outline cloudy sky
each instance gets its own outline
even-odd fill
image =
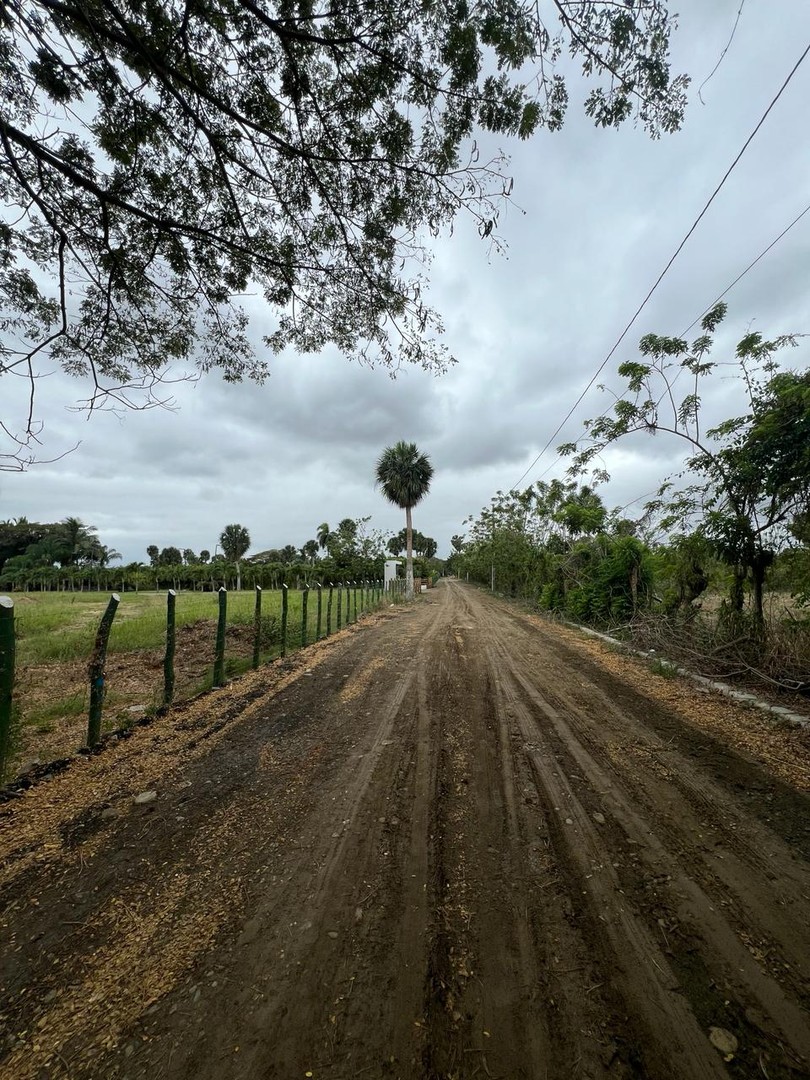
[[[410,369],[393,380],[382,370],[360,369],[331,351],[311,358],[288,354],[273,360],[273,375],[263,387],[226,385],[215,376],[174,388],[178,410],[85,417],[65,407],[83,395],[81,385],[56,374],[40,384],[38,410],[46,424],[43,457],[80,443],[74,452],[54,463],[0,476],[0,517],[55,521],[72,514],[98,527],[102,541],[122,552],[125,561],[145,558],[147,544],[213,549],[224,524],[238,521],[250,529],[254,551],[308,540],[321,522],[372,515],[372,527],[397,531],[404,523],[373,486],[373,465],[383,447],[401,438],[415,441],[432,459],[436,474],[430,495],[415,513],[415,525],[448,553],[450,537],[499,490],[565,473],[552,447],[581,435],[583,419],[602,413],[610,400],[594,387],[538,462],[536,457],[597,369],[810,40],[810,4],[805,0],[746,0],[730,50],[698,100],[697,89],[715,65],[731,33],[741,0],[684,0],[674,46],[674,67],[693,76],[688,113],[682,132],[653,142],[641,130],[597,131],[572,107],[563,131],[510,147],[515,201],[500,225],[508,254],[490,256],[472,227],[461,221],[453,237],[436,243],[430,301],[444,316],[447,345],[460,362],[441,378]],[[611,373],[647,332],[680,334],[810,202],[810,63],[808,57],[599,382],[611,383]],[[810,331],[810,212],[728,296],[730,312],[718,341],[728,351],[749,327],[771,334]],[[678,464],[676,448],[664,439],[639,438],[616,449],[605,461],[613,479],[602,491],[608,505],[623,505],[650,493]],[[717,419],[735,407],[735,383],[724,377],[706,401]],[[259,301],[247,300],[257,343],[271,324]],[[808,366],[810,344],[789,356],[792,367]],[[11,396],[3,385],[3,419]]]

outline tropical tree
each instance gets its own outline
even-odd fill
[[[95,542],[88,550],[87,561],[93,565],[102,568],[107,567],[111,562],[121,560],[122,556],[120,552],[99,542]]]
[[[310,539],[301,547],[301,556],[310,563],[313,564],[317,558],[319,547],[318,540]]]
[[[428,456],[418,450],[417,444],[400,441],[384,450],[377,462],[375,471],[376,481],[388,501],[406,511],[406,598],[412,599],[414,593],[412,531],[412,509],[428,493],[434,470]]]
[[[219,543],[226,558],[236,565],[237,577],[237,591],[241,591],[241,570],[240,561],[249,549],[251,541],[248,529],[239,524],[230,524],[225,527],[219,538]]]
[[[298,550],[293,544],[287,544],[280,550],[280,561],[286,565],[291,565],[295,563],[298,555]]]
[[[199,555],[199,563],[203,565],[208,563],[210,559],[210,553],[207,549],[203,549]]]
[[[318,526],[316,537],[319,547],[323,550],[327,550],[331,534],[329,525],[325,521]]]
[[[147,547],[146,552],[150,561],[150,565],[155,569],[158,565],[160,552],[157,545],[152,544]]]
[[[423,536],[418,530],[413,530],[412,537],[412,545],[415,555],[431,559],[435,556],[438,546],[434,538]],[[390,538],[387,543],[387,549],[393,556],[399,556],[402,552],[407,550],[407,531],[404,527],[401,531]]]
[[[178,566],[182,564],[182,554],[179,548],[173,545],[161,549],[158,560],[159,566]]]
[[[267,364],[251,347],[238,297],[254,281],[270,307],[275,328],[266,342],[275,353],[289,346],[313,353],[332,341],[348,355],[441,368],[446,364],[438,317],[424,304],[419,258],[426,254],[424,237],[450,226],[457,213],[468,212],[489,245],[511,185],[503,155],[483,159],[473,139],[479,131],[520,138],[563,125],[569,94],[566,83],[578,63],[591,84],[584,111],[600,126],[616,126],[633,117],[654,135],[679,128],[687,80],[669,73],[669,38],[673,23],[662,0],[631,4],[560,0],[546,6],[523,0],[462,4],[381,0],[371,4],[263,0],[145,3],[129,0],[18,0],[3,5],[0,150],[5,214],[0,236],[0,289],[5,322],[1,371],[30,374],[31,388],[51,363],[87,380],[88,405],[141,403],[159,384],[166,365],[196,361],[202,371],[220,367],[227,379],[264,378]],[[4,467],[29,463],[39,429],[26,412],[17,427],[6,418],[2,433],[11,439]]]
[[[794,335],[784,335],[768,341],[758,332],[748,332],[737,345],[735,358],[741,388],[747,399],[747,411],[706,430],[701,416],[705,382],[720,365],[725,375],[729,365],[712,359],[713,334],[728,312],[725,303],[718,303],[702,318],[702,335],[691,343],[679,338],[648,334],[640,342],[641,359],[621,363],[619,373],[626,381],[625,394],[618,398],[611,412],[589,422],[589,438],[583,447],[567,443],[560,452],[575,454],[573,471],[581,471],[610,444],[634,433],[663,434],[682,441],[688,449],[686,485],[667,480],[648,509],[664,508],[663,527],[682,529],[688,519],[696,520],[696,530],[733,572],[728,606],[733,614],[742,612],[745,581],[751,579],[754,616],[760,630],[764,624],[763,591],[766,574],[778,550],[787,543],[792,522],[810,509],[810,374],[779,370],[776,353],[798,343]],[[674,392],[675,381],[684,374],[687,380],[686,394],[678,402]]]
[[[61,561],[63,565],[75,565],[87,557],[92,545],[98,542],[96,536],[97,529],[92,526],[87,526],[78,518],[69,516],[60,523],[60,539],[64,542],[65,554]]]

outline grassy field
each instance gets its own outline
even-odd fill
[[[89,693],[86,669],[100,619],[109,601],[109,593],[42,593],[14,594],[17,659],[15,693],[16,713],[15,754],[5,773],[13,774],[20,765],[32,761],[48,761],[73,752],[84,740]],[[109,640],[104,718],[105,731],[127,725],[162,703],[166,616],[166,592],[122,593]],[[176,601],[175,701],[181,701],[212,685],[218,599],[216,593],[180,592]],[[227,616],[226,675],[235,675],[251,666],[254,640],[254,592],[228,593]],[[282,592],[267,590],[262,593],[261,663],[272,659],[280,653]],[[302,638],[302,593],[291,589],[288,595],[287,652],[299,648]],[[311,589],[308,599],[307,640],[313,642],[317,634],[317,589]],[[323,589],[321,635],[326,633],[328,589]],[[331,630],[337,629],[337,588],[333,595]],[[342,625],[347,625],[346,591],[342,596]],[[361,595],[357,594],[357,611],[361,610]]]

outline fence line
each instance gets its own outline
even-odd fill
[[[106,674],[106,656],[109,637],[113,621],[120,599],[118,593],[113,593],[98,628],[94,647],[88,666],[88,673],[90,685],[90,699],[87,734],[87,746],[94,747],[99,743],[101,736],[103,699],[105,694]]]
[[[333,632],[356,623],[363,613],[375,610],[387,601],[404,595],[404,582],[375,581],[316,582],[297,590],[282,586],[280,625],[276,615],[263,612],[261,586],[255,586],[252,619],[252,655],[228,658],[228,592],[223,586],[217,593],[217,618],[212,651],[211,686],[221,687],[229,676],[287,653],[289,649],[327,639]],[[17,720],[15,689],[16,640],[15,605],[10,597],[0,596],[0,783],[12,758],[13,722]],[[86,744],[92,748],[102,740],[104,702],[109,688],[106,667],[109,639],[121,597],[113,592],[99,623],[87,668],[89,698]],[[171,588],[166,594],[163,684],[156,699],[163,707],[171,707],[177,696],[177,591]],[[317,607],[309,602],[311,587],[317,588]],[[291,594],[300,595],[300,602],[293,607],[290,601]],[[300,635],[295,624],[296,615],[300,616]],[[335,612],[335,589],[337,593],[336,621],[332,618]]]
[[[14,604],[9,596],[0,596],[0,780],[2,779],[11,751],[13,709],[13,695],[15,671],[15,637]]]

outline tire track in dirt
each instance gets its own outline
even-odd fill
[[[772,927],[778,940],[789,941],[793,950],[800,943],[802,953],[810,953],[810,933],[805,926],[797,927],[793,909],[807,899],[807,867],[795,857],[795,850],[775,837],[769,828],[757,821],[704,769],[697,768],[678,748],[639,721],[630,709],[622,709],[598,686],[591,681],[588,692],[577,689],[581,680],[555,656],[557,642],[546,637],[545,666],[542,687],[545,702],[566,718],[567,726],[589,753],[655,821],[657,829],[666,837],[668,846],[683,853],[689,851],[695,873],[704,887],[714,891],[717,904],[728,908],[733,905],[750,912],[751,922]],[[510,639],[508,647],[512,658],[537,691],[539,681],[531,676],[538,654],[537,634],[521,642]],[[810,823],[810,800],[795,793],[794,800],[805,804],[803,811]],[[630,757],[638,757],[640,768],[634,771],[626,768]],[[775,905],[773,883],[778,878],[781,888]]]
[[[587,760],[596,761],[632,802],[641,807],[665,845],[689,866],[689,873],[733,925],[747,950],[766,959],[771,975],[805,1002],[810,1004],[810,986],[806,970],[792,962],[794,956],[810,957],[810,927],[795,915],[806,903],[809,882],[807,866],[794,858],[794,852],[744,812],[706,772],[702,772],[629,713],[621,711],[601,692],[596,703],[566,688],[561,671],[548,678],[548,670],[543,682],[542,706],[565,718],[565,729],[560,735],[562,743],[587,748]],[[512,659],[519,663],[523,682],[530,681],[527,693],[539,693],[528,658],[510,643]],[[628,760],[641,747],[643,769],[628,769]],[[583,770],[573,762],[572,775]],[[604,775],[595,781],[604,786]]]
[[[246,1019],[221,1038],[209,1032],[192,1052],[177,1046],[170,1075],[219,1076],[234,1060],[234,1044],[239,1045],[239,1066],[254,1075],[288,1077],[317,1069],[317,1076],[350,1077],[390,1061],[412,1062],[420,1072],[423,1035],[417,1023],[423,1012],[423,988],[429,943],[427,921],[432,898],[428,879],[427,822],[435,806],[436,740],[427,727],[430,718],[420,704],[425,694],[420,688],[438,628],[430,624],[399,643],[408,662],[393,681],[390,670],[380,670],[371,682],[358,673],[359,693],[340,694],[357,714],[372,715],[376,734],[360,759],[345,761],[331,790],[338,832],[301,836],[303,858],[283,879],[283,895],[273,905],[258,904],[249,923],[250,957],[240,954],[231,980],[246,983],[236,1002]],[[213,1008],[213,995],[204,987],[199,1011]],[[228,964],[221,954],[210,961],[221,974]],[[318,790],[319,802],[329,805],[330,791]],[[225,939],[217,952],[228,954],[231,945]]]
[[[699,756],[700,738],[682,720],[603,672],[564,642],[485,594],[448,583],[380,625],[337,641],[286,684],[252,688],[182,714],[178,727],[134,736],[122,754],[81,767],[99,782],[82,788],[67,772],[31,798],[45,806],[42,828],[5,847],[19,858],[6,872],[1,896],[14,947],[0,977],[0,1005],[7,1013],[0,1072],[21,1080],[68,1076],[73,1080],[288,1080],[312,1073],[315,1080],[692,1080],[708,1078],[795,1080],[807,1074],[808,871],[792,841],[803,797],[786,786],[770,789],[767,774],[751,760]],[[119,775],[127,794],[146,776],[160,794],[149,806],[100,820]],[[736,1034],[740,1048],[727,1062],[708,1040],[713,1024]],[[737,788],[741,780],[774,793],[774,815]],[[190,753],[173,760],[173,749],[210,732]]]
[[[558,710],[537,689],[538,678],[525,656],[515,655],[515,621],[493,612],[498,667],[507,674],[505,692],[516,713],[540,787],[549,796],[549,812],[561,843],[584,881],[590,875],[593,889],[605,905],[609,922],[622,922],[614,900],[618,894],[634,895],[642,913],[650,898],[638,895],[638,872],[655,885],[657,913],[646,934],[626,925],[622,928],[636,948],[638,962],[678,977],[668,986],[684,992],[696,1016],[707,1030],[720,1002],[706,1001],[714,973],[717,987],[734,988],[736,998],[752,1003],[723,1018],[727,1026],[736,1027],[745,1050],[756,1067],[758,1053],[768,1052],[782,1058],[781,1067],[789,1071],[810,1058],[806,1013],[789,999],[760,966],[727,921],[727,910],[713,906],[687,868],[681,868],[628,798],[622,794],[621,769],[606,773],[591,756],[583,730],[593,729],[599,718],[578,716],[576,709]],[[673,1001],[677,1009],[668,1026],[654,1017],[643,1041],[648,1049],[669,1025],[682,1034],[691,1026],[679,1003],[659,979],[658,1000],[664,1015]],[[673,971],[656,939],[656,922],[663,928],[666,910],[679,914],[675,924],[681,934],[691,925],[692,931],[688,949],[681,955],[667,943]],[[706,1069],[712,1062],[698,1063],[708,1044],[692,1020],[691,1048],[699,1057],[684,1060],[685,1076],[697,1068]],[[635,847],[633,875],[610,873],[624,862],[610,864],[597,858],[622,858],[621,846],[626,837]],[[789,956],[798,955],[798,968],[807,955],[804,928],[793,926]],[[612,829],[615,845],[611,855],[604,850],[610,834],[602,809],[609,809],[618,829]],[[574,787],[571,778],[586,779],[591,798],[583,802],[583,790]],[[577,836],[574,844],[559,823],[562,814]],[[784,1041],[796,1056],[778,1054],[779,1041]],[[624,953],[619,938],[610,943],[617,957]],[[702,963],[697,964],[694,942],[701,941]],[[555,683],[547,670],[542,677],[544,688]],[[595,812],[602,827],[597,831],[592,821]],[[670,895],[669,903],[661,902],[661,893]],[[683,843],[673,849],[684,851]]]

